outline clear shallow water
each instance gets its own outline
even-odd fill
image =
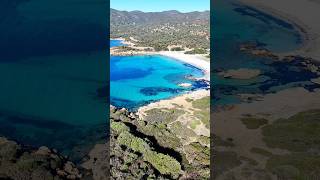
[[[274,52],[284,52],[296,49],[301,46],[301,36],[292,24],[248,6],[241,4],[235,0],[216,0],[212,10],[214,14],[213,21],[211,28],[214,34],[213,39],[213,46],[214,54],[211,77],[213,85],[212,101],[214,105],[220,105],[238,103],[239,101],[237,95],[243,93],[269,93],[278,91],[286,88],[300,86],[310,86],[310,79],[317,75],[301,69],[297,63],[299,60],[288,63],[274,62],[270,59],[252,56],[241,52],[239,47],[243,43],[252,42],[257,43]],[[254,79],[246,80],[225,79],[217,75],[218,72],[229,69],[237,69],[239,68],[245,68],[260,69],[262,72],[260,76]]]
[[[110,48],[118,46],[123,46],[126,45],[122,43],[124,42],[120,40],[110,40]]]
[[[164,56],[125,56],[123,57],[115,56],[111,57],[110,66],[110,98],[111,104],[120,107],[125,107],[130,109],[134,109],[149,102],[168,98],[199,88],[206,87],[201,82],[188,79],[187,76],[198,77],[204,76],[203,75],[202,71],[194,67]],[[177,85],[181,83],[191,83],[193,87],[187,88],[183,88]]]

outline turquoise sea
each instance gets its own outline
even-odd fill
[[[118,46],[124,46],[126,45],[122,43],[124,42],[120,40],[110,40],[110,48]]]
[[[119,107],[123,107],[131,109],[135,109],[140,106],[150,102],[169,98],[199,88],[206,88],[207,84],[201,80],[192,80],[192,78],[198,78],[204,75],[200,69],[199,69],[174,59],[158,55],[147,56],[112,56],[110,62],[110,98],[111,104]],[[180,83],[189,83],[193,85],[191,87],[185,88],[179,86]]]

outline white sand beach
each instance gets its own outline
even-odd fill
[[[153,51],[145,51],[144,48],[146,47],[142,47],[130,46],[130,47],[135,49],[139,51],[136,51],[128,50],[124,52],[117,52],[117,48],[111,48],[110,53],[112,54],[110,55],[123,56],[142,55],[160,55],[169,57],[177,60],[191,65],[202,70],[204,73],[204,77],[201,77],[204,79],[209,81],[210,79],[210,59],[205,57],[202,55],[184,54],[184,51],[161,51],[157,52]],[[129,42],[127,43],[132,43],[130,42]]]
[[[194,55],[186,54],[185,55],[183,51],[162,51],[155,54],[158,54],[176,59],[185,63],[189,64],[202,70],[203,70],[204,74],[205,74],[203,78],[207,80],[210,80],[210,61],[205,60],[203,56],[199,55]]]
[[[320,13],[320,0],[238,0],[245,4],[256,8],[265,12],[284,19],[296,25],[296,26],[305,36],[305,41],[303,46],[299,49],[293,52],[288,52],[288,54],[293,55],[300,55],[313,58],[314,59],[320,61],[320,25],[319,21]]]

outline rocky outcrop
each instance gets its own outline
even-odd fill
[[[260,46],[256,43],[245,43],[240,45],[240,51],[247,52],[245,53],[251,54],[255,56],[257,56],[269,58],[276,60],[279,60],[279,57],[267,49],[261,46]]]
[[[273,53],[267,49],[260,45],[256,43],[254,43],[248,42],[250,43],[245,43],[240,45],[240,51],[242,51],[255,56],[264,57],[272,59],[274,61],[278,61],[292,63],[296,64],[309,71],[318,75],[320,75],[320,65],[319,61],[313,59],[308,57],[304,57],[297,55],[289,55],[283,56]]]
[[[61,179],[80,179],[84,177],[78,168],[73,163],[69,161],[64,157],[58,154],[56,150],[52,150],[44,146],[37,149],[33,149],[29,147],[25,147],[7,139],[0,136],[0,179],[16,179],[27,180],[32,179],[36,180],[41,179],[53,179],[57,180]]]
[[[84,162],[81,166],[86,169],[92,171],[93,177],[94,180],[100,180],[109,179],[110,173],[109,158],[109,154],[108,152],[109,148],[109,144],[105,143],[107,144],[96,144],[92,150],[90,152],[88,156],[89,157],[87,161]]]

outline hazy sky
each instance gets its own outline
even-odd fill
[[[129,11],[138,10],[146,12],[156,12],[170,10],[177,10],[182,12],[199,11],[209,10],[210,8],[210,0],[111,0],[111,8],[119,10],[124,10]]]

